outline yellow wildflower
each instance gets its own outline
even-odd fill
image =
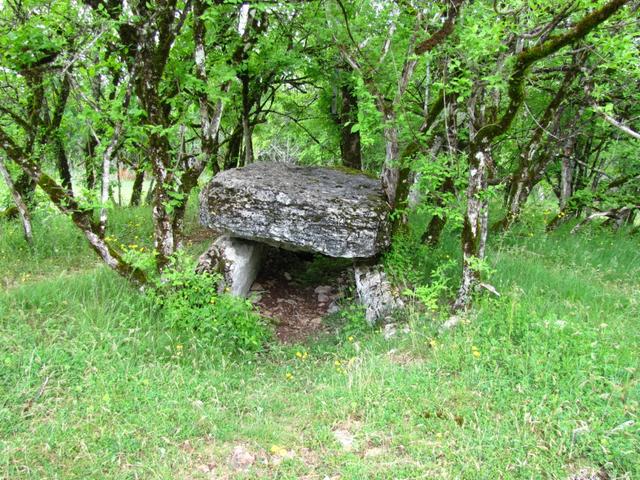
[[[272,445],[270,449],[271,453],[277,456],[283,456],[287,454],[287,449],[281,446],[277,445]]]

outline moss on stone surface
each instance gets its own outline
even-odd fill
[[[355,169],[342,165],[333,165],[335,166],[321,167],[324,168],[328,168],[344,173],[351,175],[362,175],[372,179],[378,179],[378,176],[370,172]]]

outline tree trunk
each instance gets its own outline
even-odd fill
[[[36,184],[31,177],[22,171],[15,182],[15,187],[21,197],[28,208],[33,208],[35,205],[35,194]]]
[[[62,185],[68,190],[71,195],[73,195],[72,176],[69,162],[65,150],[63,142],[59,137],[60,132],[56,132],[55,146],[56,154],[56,164],[61,180]]]
[[[396,208],[397,193],[400,176],[398,161],[399,161],[399,134],[395,114],[391,106],[384,110],[384,114],[385,161],[382,173],[382,182],[385,193],[392,210]]]
[[[495,230],[506,230],[519,218],[523,206],[536,183],[529,177],[527,168],[523,166],[512,175],[511,180],[507,186],[508,190],[506,198],[506,215],[491,227]]]
[[[95,156],[95,151],[98,144],[94,136],[90,134],[85,144],[84,150],[85,150],[84,160],[85,164],[85,185],[88,190],[92,190],[95,186],[95,166],[94,162]]]
[[[25,239],[29,245],[33,245],[33,233],[30,215],[26,204],[21,194],[16,188],[14,183],[6,167],[2,158],[0,158],[0,173],[3,177],[9,189],[19,213],[23,227],[24,235]]]
[[[456,310],[465,309],[470,305],[473,288],[478,282],[480,278],[477,263],[484,258],[488,227],[487,223],[488,213],[488,202],[483,196],[488,184],[488,172],[492,162],[490,145],[483,141],[481,145],[471,145],[469,160],[469,183],[467,191],[467,207],[465,215],[462,236],[463,268],[461,284],[452,308]]]
[[[145,204],[147,205],[151,205],[153,200],[153,194],[155,187],[155,178],[151,178],[150,182],[145,199]]]
[[[441,235],[447,222],[447,215],[433,215],[426,229],[421,238],[422,242],[433,247],[437,246],[440,240]],[[439,207],[443,207],[445,203],[444,198],[445,194],[455,194],[455,184],[452,176],[447,176],[440,189],[440,195],[435,196],[434,203]]]
[[[231,135],[229,139],[226,155],[225,154],[224,170],[236,167],[240,161],[240,153],[242,145],[243,132],[241,127],[239,128],[235,128]]]
[[[175,250],[175,241],[173,229],[173,220],[168,208],[172,199],[169,195],[169,190],[173,184],[173,174],[168,170],[169,160],[169,147],[168,140],[164,135],[152,133],[150,137],[150,156],[156,181],[153,196],[153,205],[152,209],[154,225],[154,247],[158,253],[156,258],[158,270],[163,270],[168,264],[171,256]]]
[[[358,170],[362,169],[361,147],[360,130],[353,131],[353,127],[356,125],[358,116],[358,107],[357,98],[353,90],[352,86],[345,82],[340,88],[341,102],[341,109],[338,118],[340,126],[340,145],[342,161],[344,166]]]
[[[560,195],[559,204],[560,210],[564,210],[567,206],[569,199],[573,192],[573,182],[574,162],[572,158],[572,149],[570,145],[567,145],[564,150],[562,158],[562,163],[560,187]]]
[[[135,171],[135,177],[132,189],[130,204],[131,207],[137,207],[141,204],[142,192],[144,183],[144,179],[145,173],[142,167],[138,166]]]
[[[253,128],[251,125],[250,120],[251,100],[249,94],[249,89],[250,79],[248,73],[243,73],[240,77],[242,84],[242,128],[243,134],[244,154],[243,165],[245,166],[254,162],[254,156],[252,140],[252,132]]]

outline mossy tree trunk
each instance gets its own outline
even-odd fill
[[[338,124],[340,129],[340,146],[342,161],[343,165],[350,168],[361,170],[362,166],[361,139],[359,130],[353,127],[357,124],[358,118],[358,99],[356,95],[350,78],[343,78],[340,82],[339,95],[340,103],[336,118]],[[348,72],[341,72],[343,77]]]

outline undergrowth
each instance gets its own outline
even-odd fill
[[[14,223],[2,223],[0,267],[5,284],[0,307],[0,478],[116,478],[317,478],[440,478],[491,479],[568,478],[580,471],[605,472],[611,478],[628,479],[640,477],[639,383],[640,253],[638,237],[592,227],[575,236],[565,230],[545,235],[542,220],[526,221],[503,236],[492,236],[488,252],[491,282],[501,296],[478,294],[474,307],[453,331],[439,332],[459,270],[457,232],[447,232],[439,249],[427,249],[410,237],[398,241],[385,260],[390,274],[418,297],[405,311],[407,329],[386,341],[378,331],[363,329],[359,307],[346,305],[341,315],[345,328],[323,338],[296,345],[282,345],[268,339],[265,350],[239,344],[246,354],[222,354],[215,344],[238,345],[227,329],[254,332],[257,319],[251,311],[212,291],[211,282],[191,284],[188,299],[177,292],[168,311],[99,264],[69,224],[58,216],[36,217],[36,233],[46,226],[47,238],[37,234],[34,250],[23,249],[20,230]],[[143,220],[143,210],[114,211],[110,230],[128,245],[149,246],[150,225]],[[234,449],[241,447],[257,459],[245,473],[235,470],[229,460]],[[337,431],[352,436],[352,446],[347,450],[338,442]],[[193,282],[177,273],[172,282]],[[226,330],[221,339],[212,324]],[[211,297],[222,308],[210,310]]]

